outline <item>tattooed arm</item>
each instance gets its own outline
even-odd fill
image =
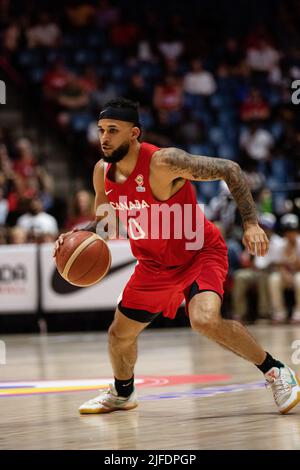
[[[267,252],[269,241],[264,231],[259,227],[256,209],[248,183],[244,174],[239,165],[235,162],[225,159],[191,155],[182,150],[174,148],[166,148],[157,152],[155,156],[157,165],[161,172],[171,181],[180,178],[197,181],[201,181],[224,180],[227,184],[230,191],[237,204],[242,220],[244,231],[243,243],[249,250],[253,254],[257,254],[262,256]]]

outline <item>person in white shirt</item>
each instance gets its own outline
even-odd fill
[[[265,161],[269,158],[271,150],[274,144],[274,140],[272,134],[267,130],[259,127],[256,121],[252,121],[248,128],[243,131],[240,137],[240,145],[242,149],[244,149],[250,158],[257,161]]]
[[[38,242],[53,241],[57,238],[58,232],[58,227],[57,222],[55,218],[49,214],[43,211],[43,206],[41,200],[37,198],[33,198],[30,203],[29,211],[17,219],[17,226],[21,227],[27,232],[29,240]]]
[[[270,79],[274,73],[274,72],[278,73],[279,67],[280,56],[280,52],[273,47],[264,39],[260,39],[256,46],[248,48],[246,55],[246,63],[253,71],[258,72],[263,72],[269,75]]]
[[[276,264],[276,270],[270,274],[269,279],[270,300],[272,305],[273,313],[272,318],[274,323],[282,323],[286,321],[288,316],[285,302],[284,293],[285,289],[293,289],[295,294],[295,302],[290,321],[293,323],[300,323],[300,247],[299,220],[298,216],[294,214],[286,214],[280,218],[281,227],[283,231],[283,242],[278,246],[276,250],[274,263]]]
[[[184,92],[193,95],[198,95],[209,96],[213,94],[216,90],[217,86],[215,80],[213,76],[210,72],[203,69],[203,66],[201,61],[195,58],[191,63],[192,70],[187,73],[184,78],[183,84],[183,88]]]

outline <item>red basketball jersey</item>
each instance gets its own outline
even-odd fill
[[[119,219],[126,227],[133,254],[138,260],[149,260],[167,266],[178,266],[186,263],[202,249],[214,245],[220,235],[219,229],[211,222],[206,219],[203,212],[197,202],[195,190],[191,182],[187,180],[181,189],[166,201],[159,201],[153,196],[149,182],[150,163],[152,156],[159,148],[151,144],[145,142],[141,144],[139,154],[135,168],[124,183],[116,183],[109,178],[109,172],[112,164],[108,165],[105,174],[105,191],[110,204],[117,212]]]

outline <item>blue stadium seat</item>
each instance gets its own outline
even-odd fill
[[[45,70],[44,69],[44,68],[39,67],[35,67],[30,70],[29,75],[33,83],[38,84],[39,84],[42,82]]]
[[[40,50],[36,48],[31,48],[29,49],[24,49],[19,53],[18,58],[18,62],[20,66],[25,67],[30,67],[37,66],[41,64],[41,57]]]
[[[197,155],[214,156],[214,150],[213,146],[209,143],[201,143],[197,144],[189,144],[187,147],[188,152],[192,154]]]
[[[92,51],[88,49],[79,49],[73,54],[74,63],[78,65],[85,65],[91,63],[95,60],[95,53]]]
[[[81,132],[86,131],[86,130],[89,125],[93,120],[93,116],[90,114],[86,112],[80,112],[76,113],[73,113],[71,117],[71,127],[74,131],[75,132]]]
[[[214,144],[215,145],[219,145],[225,142],[225,135],[224,131],[221,127],[217,126],[214,126],[210,128],[208,132],[210,142]]]

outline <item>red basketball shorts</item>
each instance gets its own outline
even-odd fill
[[[121,312],[128,317],[141,322],[150,322],[160,313],[169,318],[174,319],[178,309],[185,298],[186,302],[186,312],[188,315],[188,303],[192,296],[200,291],[214,291],[223,299],[224,290],[223,287],[228,271],[228,257],[227,248],[221,234],[212,246],[208,246],[203,248],[187,263],[180,266],[170,267],[163,266],[151,261],[139,261],[135,268],[134,272],[125,287],[123,291],[121,300],[118,306]]]

